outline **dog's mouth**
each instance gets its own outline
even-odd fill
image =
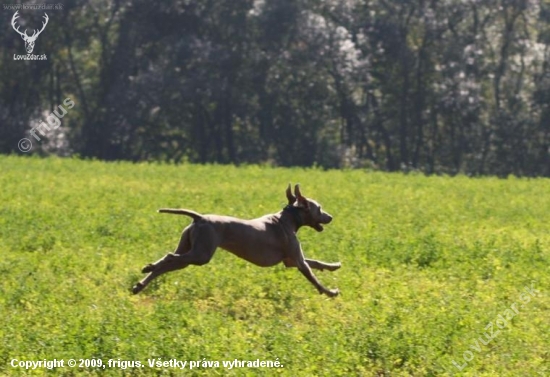
[[[314,229],[319,232],[321,232],[325,229],[324,228],[320,223],[318,223],[314,225]]]

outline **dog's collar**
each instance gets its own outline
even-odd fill
[[[293,216],[295,220],[297,225],[297,229],[301,227],[303,224],[301,217],[299,213],[299,208],[297,207],[295,207],[289,204],[290,205],[285,206],[283,210],[283,211],[287,211]]]

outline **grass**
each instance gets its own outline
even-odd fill
[[[112,163],[66,159],[44,159],[0,156],[0,268],[3,278],[0,283],[0,375],[184,375],[393,376],[542,376],[550,373],[549,275],[550,247],[550,179],[431,177],[358,171],[322,171],[317,169]],[[284,191],[288,182],[300,182],[304,194],[318,200],[335,219],[321,234],[305,228],[298,233],[307,258],[343,262],[340,271],[315,273],[324,285],[342,291],[335,300],[320,295],[298,271],[280,266],[267,269],[257,268],[220,249],[207,266],[189,268],[160,277],[138,296],[130,295],[129,288],[142,277],[141,267],[173,250],[189,218],[157,214],[160,207],[178,207],[250,218],[280,210],[285,204]],[[55,359],[141,361],[142,368],[96,367],[27,370],[11,366],[11,361]],[[282,368],[222,368],[222,360],[279,360]],[[219,361],[220,367],[201,366],[183,370],[168,366],[149,368],[149,361]],[[492,329],[494,338],[485,344],[478,340]],[[540,291],[530,295],[523,292],[527,285]],[[515,302],[517,311],[512,318],[510,309]]]

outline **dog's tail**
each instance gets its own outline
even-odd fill
[[[184,209],[175,209],[163,208],[158,210],[159,213],[168,213],[172,214],[185,215],[193,218],[194,221],[199,220],[203,218],[204,217],[200,214],[196,212],[190,210]]]

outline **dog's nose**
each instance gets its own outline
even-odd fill
[[[327,214],[327,220],[328,218],[327,223],[327,224],[331,222],[332,220],[332,216]]]

